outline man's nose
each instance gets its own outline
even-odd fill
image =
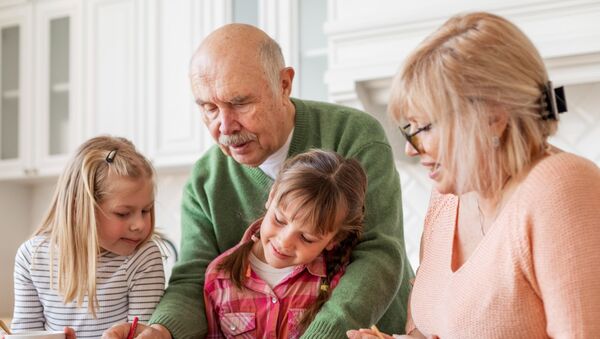
[[[241,126],[237,119],[236,114],[229,109],[226,108],[221,111],[219,116],[220,122],[219,130],[221,134],[225,135],[229,135],[237,133],[241,130]]]

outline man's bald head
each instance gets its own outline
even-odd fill
[[[223,64],[244,62],[249,63],[255,63],[263,69],[266,77],[271,84],[272,89],[275,91],[279,86],[280,76],[280,72],[285,66],[284,59],[279,45],[263,31],[251,25],[235,23],[223,26],[214,31],[205,38],[193,55],[190,65],[190,76],[207,73],[209,67],[214,67],[215,63]]]

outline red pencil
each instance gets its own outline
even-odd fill
[[[138,321],[138,317],[136,315],[133,319],[128,335],[127,339],[133,339],[135,334],[136,329]]]

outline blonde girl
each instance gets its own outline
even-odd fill
[[[249,227],[240,244],[217,257],[207,268],[204,292],[208,325],[208,338],[217,338],[238,336],[251,337],[263,337],[271,334],[278,338],[298,338],[322,306],[327,301],[350,259],[352,249],[358,241],[363,226],[365,193],[367,185],[366,175],[358,161],[351,159],[345,159],[333,152],[314,150],[293,157],[285,162],[271,189],[266,206],[266,214]]]
[[[72,335],[73,329],[78,338],[99,338],[105,330],[115,323],[129,321],[135,316],[147,322],[164,291],[164,274],[161,253],[155,242],[151,240],[154,229],[154,171],[148,160],[138,152],[130,141],[122,138],[103,136],[90,139],[81,145],[59,180],[47,215],[35,234],[19,248],[15,262],[15,305],[12,326],[12,331],[41,330],[61,331],[66,327],[73,328],[66,331]]]

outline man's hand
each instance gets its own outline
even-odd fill
[[[138,324],[133,338],[140,339],[172,339],[171,335],[167,328],[159,324],[154,324],[150,326],[139,323]],[[127,323],[115,325],[103,333],[102,339],[127,339],[127,338],[131,324]]]

